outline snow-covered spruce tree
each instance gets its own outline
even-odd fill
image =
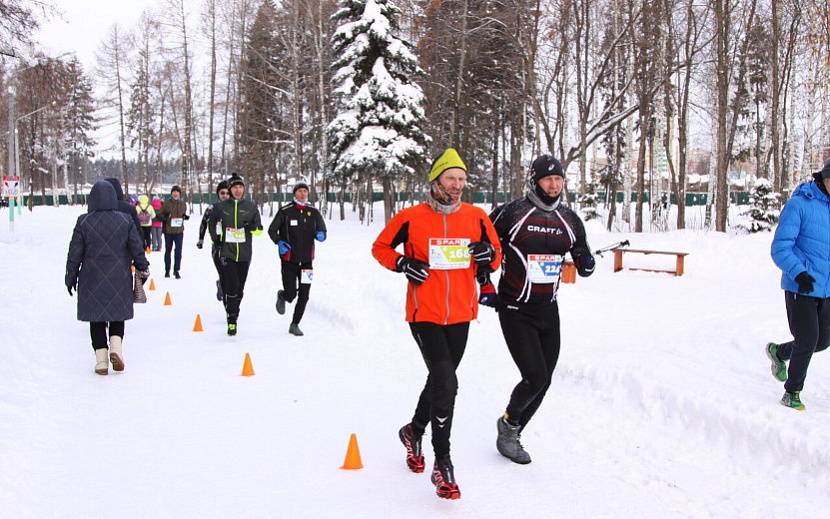
[[[401,10],[387,0],[341,0],[339,9],[331,18],[339,25],[333,37],[334,64],[333,93],[335,98],[336,114],[328,128],[331,155],[328,174],[343,187],[349,182],[366,182],[369,187],[374,178],[381,178],[383,184],[385,216],[387,223],[392,216],[395,182],[426,163],[426,148],[430,138],[425,134],[424,97],[421,89],[413,80],[422,72],[408,42],[395,35],[399,28],[397,20]]]
[[[773,226],[778,222],[780,214],[780,209],[779,194],[774,192],[772,182],[764,178],[760,178],[755,181],[754,186],[750,193],[750,208],[743,213],[749,215],[750,219],[748,223],[740,226],[745,228],[751,233],[755,233],[763,231],[771,231]]]
[[[595,181],[586,183],[583,194],[579,198],[580,212],[584,221],[599,219],[600,215],[598,211],[599,198],[597,192],[597,185]]]

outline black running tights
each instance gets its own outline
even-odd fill
[[[469,322],[446,325],[440,325],[423,321],[422,323],[410,323],[411,332],[419,347],[428,371],[428,376],[424,387],[420,395],[412,421],[414,432],[419,435],[423,433],[427,424],[431,422],[432,443],[435,456],[439,457],[450,453],[450,438],[455,401],[458,385],[456,370],[462,359],[466,346],[469,328]]]

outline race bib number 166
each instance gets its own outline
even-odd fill
[[[437,270],[451,270],[468,268],[470,265],[470,255],[468,247],[471,239],[465,238],[431,238],[429,241],[429,257],[430,269]]]

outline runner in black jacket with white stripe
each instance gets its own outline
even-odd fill
[[[313,262],[315,249],[315,241],[324,242],[327,230],[322,214],[308,203],[309,187],[305,182],[298,182],[293,189],[294,200],[280,208],[268,229],[268,233],[274,243],[278,245],[281,260],[283,289],[278,291],[276,309],[279,314],[284,314],[286,302],[291,303],[296,297],[297,301],[288,333],[298,336],[304,335],[298,325],[302,319],[309,297],[313,274]]]
[[[520,434],[540,405],[550,384],[560,351],[560,321],[556,298],[564,255],[570,252],[581,277],[593,274],[595,263],[586,240],[584,225],[576,213],[560,203],[564,180],[564,171],[559,161],[550,155],[542,155],[534,161],[531,169],[530,188],[524,197],[495,209],[490,216],[500,239],[504,258],[498,288],[498,298],[489,298],[497,307],[501,326],[508,348],[522,376],[522,380],[515,386],[503,417],[498,418],[497,448],[501,454],[517,463],[526,464],[532,460],[520,443]],[[487,303],[487,286],[482,288],[482,302]]]

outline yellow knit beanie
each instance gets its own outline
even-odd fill
[[[429,182],[433,182],[435,180],[446,170],[452,168],[462,168],[466,173],[466,166],[455,149],[449,148],[439,157],[433,162],[429,177]]]

